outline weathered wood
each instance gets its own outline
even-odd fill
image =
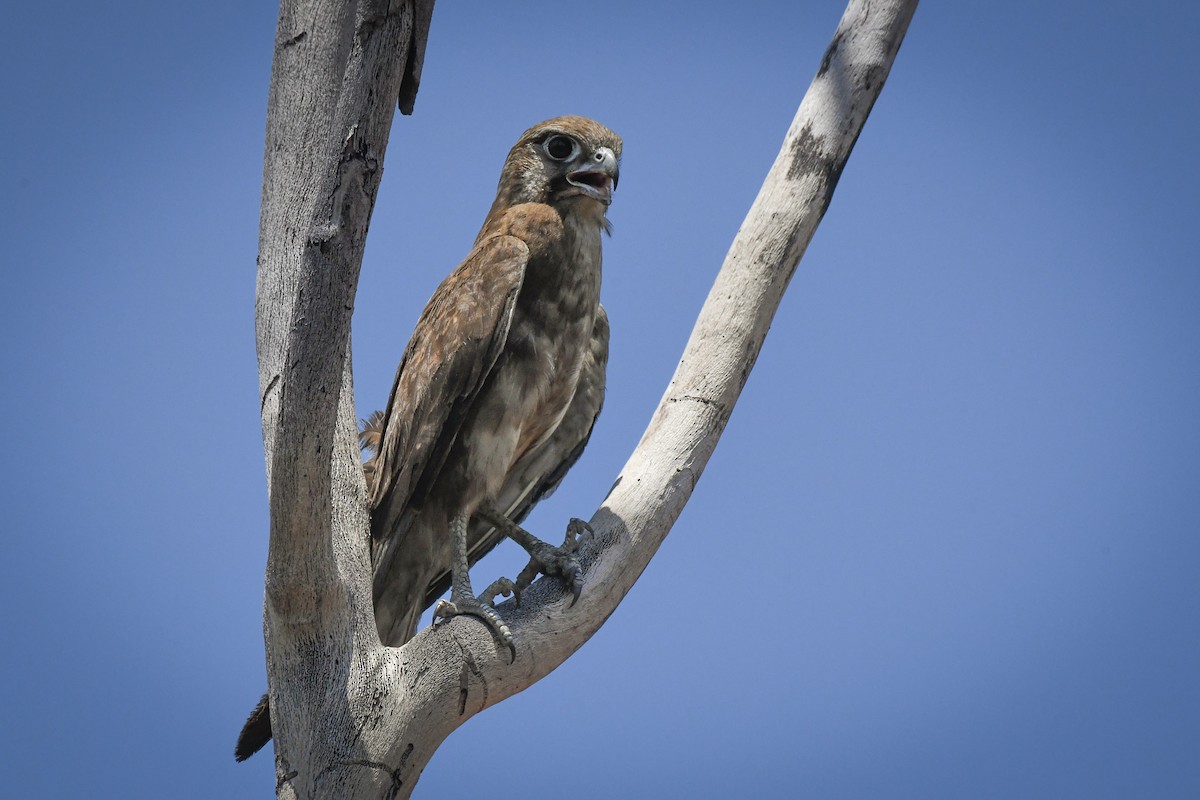
[[[350,322],[366,233],[382,173],[382,164],[394,111],[402,94],[414,95],[424,43],[414,41],[414,19],[428,21],[432,0],[345,3],[326,0],[284,0],[278,25],[268,109],[256,313],[262,415],[271,515],[264,622],[280,796],[358,796],[366,790],[376,795],[380,780],[369,771],[339,767],[338,755],[353,750],[360,716],[353,710],[371,690],[370,660],[379,650],[372,613],[363,479],[358,457],[349,352]]]
[[[413,17],[411,5],[375,18],[348,20],[336,4],[305,3],[303,14],[286,3],[280,22],[268,128],[258,306],[260,374],[272,517],[267,583],[266,630],[280,797],[406,797],[443,738],[480,710],[529,686],[562,663],[610,617],[667,534],[702,473],[756,358],[783,292],[827,207],[847,158],[886,79],[917,2],[852,0],[757,198],[733,243],[659,407],[605,502],[591,520],[597,536],[580,550],[587,577],[583,597],[573,608],[557,580],[540,580],[524,594],[521,607],[500,606],[514,634],[518,654],[511,665],[479,622],[459,617],[422,632],[400,649],[380,646],[371,615],[362,478],[355,444],[348,329],[362,246],[379,176],[388,127],[370,97],[395,97],[406,62]],[[334,20],[324,32],[302,32],[292,22],[317,18]],[[375,46],[385,29],[395,51],[381,54]],[[316,49],[302,59],[288,53],[305,42]]]

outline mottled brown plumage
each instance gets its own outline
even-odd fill
[[[421,612],[451,584],[452,598],[439,604],[435,617],[466,613],[483,619],[502,642],[512,647],[507,628],[489,604],[472,597],[467,567],[509,533],[531,551],[543,571],[560,574],[578,590],[581,579],[573,557],[507,525],[503,532],[479,517],[489,511],[519,522],[539,499],[552,491],[581,453],[602,403],[608,334],[607,319],[599,305],[602,231],[607,230],[606,209],[617,181],[621,139],[602,125],[581,117],[558,117],[527,130],[510,152],[502,172],[496,199],[468,257],[439,287],[422,314],[403,357],[379,429],[376,454],[367,464],[377,622],[382,641],[397,646],[413,636]],[[237,749],[239,761],[262,746],[264,719],[269,739],[269,710],[264,702],[247,723]]]
[[[522,522],[536,504],[553,493],[584,450],[603,405],[609,340],[609,323],[603,306],[598,306],[591,341],[571,404],[559,425],[545,444],[529,453],[515,465],[494,502],[493,509],[515,523]],[[364,451],[373,455],[364,464],[369,492],[374,485],[376,461],[374,454],[379,452],[384,414],[377,410],[362,422],[360,441]],[[485,520],[477,517],[472,520],[469,538],[469,561],[472,565],[503,540],[504,534]],[[448,569],[428,586],[417,616],[431,605],[450,588],[450,573]]]
[[[395,645],[411,638],[428,592],[449,570],[457,581],[466,578],[466,569],[457,569],[455,536],[446,534],[458,521],[466,525],[481,507],[503,508],[505,488],[552,437],[571,404],[591,342],[599,301],[601,262],[600,239],[620,152],[620,138],[598,123],[578,117],[563,117],[530,128],[513,147],[503,169],[496,199],[469,256],[444,282],[425,309],[399,369],[385,415],[370,497],[377,620],[382,640]],[[470,613],[492,620],[489,610],[466,601],[467,583],[455,589],[454,604],[471,606]]]

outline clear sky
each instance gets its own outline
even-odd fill
[[[1200,160],[1197,155],[1200,7],[1190,2],[927,3],[923,3],[714,458],[677,526],[626,601],[581,652],[543,682],[473,719],[448,740],[425,772],[417,796],[935,798],[1200,798]],[[260,623],[267,526],[252,313],[264,119],[276,10],[266,3],[116,3],[13,4],[1,57],[3,407],[0,694],[0,768],[7,797],[263,798],[274,788],[271,752],[237,766],[230,755],[239,725],[266,685]],[[728,245],[770,164],[844,8],[839,0],[800,3],[449,3],[437,7],[415,117],[397,117],[353,319],[357,404],[363,414],[382,405],[418,309],[464,254],[487,210],[506,150],[528,125],[566,112],[596,117],[624,136],[625,153],[605,256],[604,300],[613,324],[608,403],[586,456],[528,525],[556,539],[569,515],[590,516],[646,426]],[[477,584],[519,570],[523,555],[511,545],[476,568]]]

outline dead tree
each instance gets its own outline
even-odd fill
[[[590,520],[597,535],[581,550],[587,588],[573,608],[552,582],[540,581],[524,594],[521,607],[499,607],[514,633],[517,655],[512,664],[482,625],[459,618],[423,631],[401,648],[382,647],[374,623],[364,481],[357,444],[350,352],[350,322],[363,251],[395,107],[412,112],[434,0],[343,3],[283,0],[276,39],[268,112],[256,306],[257,344],[270,515],[264,622],[279,797],[407,797],[441,741],[475,713],[533,684],[577,650],[613,612],[659,547],[700,477],[756,358],[778,303],[833,194],[838,178],[887,75],[916,6],[916,0],[851,0],[764,184],[735,238],[664,397],[606,500]]]

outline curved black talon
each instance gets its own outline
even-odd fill
[[[594,538],[594,531],[588,522],[578,518],[571,518],[568,523],[566,534],[564,540],[563,550],[570,553],[577,552],[582,543],[584,535],[589,539]],[[576,559],[571,559],[572,564],[570,575],[573,594],[572,606],[577,602],[580,596],[583,583],[581,567]]]
[[[594,530],[588,522],[579,518],[571,518],[568,523],[566,537],[564,541],[564,549],[570,542],[573,552],[582,543],[582,539],[585,535],[589,539],[593,539],[595,534]]]
[[[582,589],[582,573],[580,567],[576,566],[570,570],[570,577],[572,592],[572,601],[569,607],[573,607],[580,597]]]

